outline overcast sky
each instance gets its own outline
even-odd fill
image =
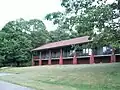
[[[15,20],[21,18],[26,19],[24,20],[35,19],[39,19],[44,20],[44,22],[45,23],[48,30],[52,30],[56,28],[55,27],[54,24],[53,26],[51,22],[45,21],[44,18],[46,14],[57,11],[63,11],[63,9],[60,5],[60,0],[0,0],[0,30],[8,21]]]
[[[57,11],[61,11],[65,10],[60,6],[60,0],[0,0],[0,30],[8,21],[15,20],[21,18],[26,19],[24,20],[35,19],[42,19],[40,20],[44,21],[45,24],[47,28],[47,30],[54,30],[55,28],[55,26],[50,22],[44,20],[44,16],[49,13]],[[108,2],[112,2],[114,0],[108,0]]]

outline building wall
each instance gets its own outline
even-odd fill
[[[89,64],[90,63],[89,60],[91,59],[87,58],[78,58],[77,60],[77,64]]]
[[[116,55],[116,62],[120,62],[120,55]]]
[[[34,61],[34,65],[37,66],[39,65],[39,61]]]
[[[70,59],[63,59],[63,64],[73,64],[73,59],[72,58]]]
[[[48,65],[48,60],[42,60],[42,65]]]
[[[51,63],[52,65],[59,64],[59,59],[55,60],[51,60]]]
[[[97,63],[110,63],[111,57],[109,56],[103,56],[101,57],[94,57],[94,62]]]

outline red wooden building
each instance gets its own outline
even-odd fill
[[[32,50],[33,54],[32,57],[32,65],[48,65],[61,64],[59,65],[66,64],[86,64],[101,63],[105,63],[120,62],[120,49],[116,50],[114,54],[111,52],[113,52],[111,48],[109,47],[105,47],[97,48],[94,50],[91,49],[87,47],[83,48],[76,49],[72,46],[77,45],[81,46],[91,42],[93,41],[89,40],[88,41],[89,36],[83,36],[85,37],[80,37],[67,40],[60,41],[46,44]]]

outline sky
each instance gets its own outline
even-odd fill
[[[64,10],[60,5],[60,0],[0,0],[0,30],[7,22],[21,18],[26,19],[24,20],[34,19],[38,19],[42,20],[45,24],[47,28],[47,30],[53,30],[57,27],[53,25],[52,22],[45,20],[45,18],[44,18],[46,14],[53,12],[59,11],[63,11]]]
[[[56,28],[56,26],[52,24],[53,23],[44,19],[45,15],[52,12],[60,11],[64,11],[64,10],[60,5],[60,0],[0,0],[0,30],[7,22],[21,18],[26,19],[24,20],[34,19],[38,19],[42,20],[45,24],[47,28],[48,31],[53,30],[57,29]],[[114,0],[108,0],[108,3],[110,3]]]

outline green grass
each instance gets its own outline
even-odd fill
[[[59,66],[61,65],[51,66],[40,66],[30,67],[12,68],[2,68],[1,67],[0,72],[5,72],[14,73],[14,75],[4,76],[0,77],[0,80],[2,80],[17,84],[33,88],[37,90],[120,90],[120,63],[114,63],[112,64],[102,64],[84,65],[65,65]]]

